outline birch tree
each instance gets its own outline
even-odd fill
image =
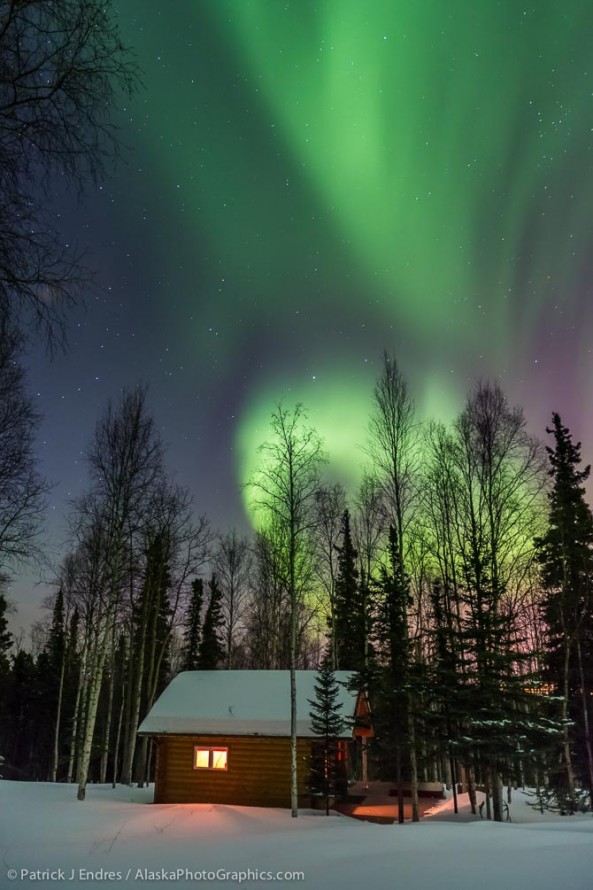
[[[270,515],[266,528],[256,531],[253,548],[253,567],[251,579],[249,603],[246,613],[248,657],[249,666],[253,669],[288,669],[290,664],[290,599],[284,582],[283,551],[284,536],[276,528],[274,518]]]
[[[314,556],[313,532],[317,521],[315,506],[320,483],[319,471],[326,458],[321,440],[316,431],[306,425],[306,413],[300,403],[291,411],[278,402],[271,416],[271,438],[260,447],[260,469],[250,485],[263,526],[271,519],[282,536],[282,548],[278,556],[282,570],[284,586],[290,602],[291,796],[292,817],[298,816],[296,709],[296,678],[299,605],[311,591],[310,584],[313,577],[312,564]]]
[[[113,627],[127,574],[130,556],[152,494],[163,475],[162,447],[152,418],[147,411],[145,389],[139,388],[124,392],[118,405],[109,404],[98,423],[87,457],[91,476],[91,488],[88,496],[79,502],[79,512],[83,528],[94,525],[100,536],[97,558],[96,619],[94,637],[87,662],[86,709],[78,769],[78,799],[84,801],[99,699],[105,665],[113,635]]]
[[[244,622],[249,591],[249,578],[251,567],[251,552],[248,540],[241,537],[234,528],[228,533],[218,537],[214,561],[214,569],[222,597],[221,605],[224,623],[224,638],[223,643],[225,651],[225,667],[229,670],[233,668],[237,651],[240,647],[244,633]]]
[[[0,313],[0,575],[16,563],[39,553],[37,538],[43,516],[47,486],[37,471],[34,450],[35,436],[40,419],[26,390],[25,375],[19,361],[23,343],[22,338]]]
[[[129,95],[138,84],[134,63],[118,32],[113,5],[109,0],[61,0],[58,4],[41,0],[0,0],[0,234],[0,320],[37,322],[54,342],[63,334],[64,310],[79,296],[81,284],[89,278],[78,254],[65,241],[61,225],[49,212],[56,183],[73,185],[82,191],[87,183],[104,179],[118,153],[118,141],[113,116],[120,90]]]
[[[366,470],[353,502],[352,523],[354,544],[358,553],[360,575],[367,587],[372,580],[379,568],[384,547],[382,547],[388,522],[385,504],[383,486],[377,477]]]
[[[148,755],[148,738],[136,739],[139,722],[151,708],[165,681],[166,658],[175,624],[179,619],[189,593],[190,580],[203,566],[210,554],[211,533],[206,517],[193,520],[191,496],[186,488],[175,485],[165,475],[154,487],[146,512],[139,539],[141,554],[137,589],[139,594],[128,605],[132,619],[128,673],[130,678],[128,717],[126,728],[122,774],[122,781],[128,783],[134,778],[141,786],[145,780]],[[135,591],[135,585],[130,585],[130,592]]]
[[[327,485],[321,485],[316,495],[317,531],[315,538],[317,547],[317,556],[316,565],[321,594],[320,603],[324,617],[328,617],[332,643],[330,648],[333,668],[337,668],[335,639],[336,615],[336,581],[338,573],[338,546],[340,541],[342,519],[346,506],[345,490],[341,484],[335,483]]]
[[[470,395],[454,427],[451,465],[454,470],[454,530],[461,604],[460,636],[465,667],[464,683],[467,718],[464,732],[468,748],[492,795],[493,818],[502,821],[502,775],[513,771],[516,762],[517,736],[529,737],[529,726],[520,716],[530,707],[524,690],[528,683],[523,666],[527,657],[519,645],[510,592],[525,577],[528,566],[534,559],[533,541],[542,515],[542,491],[545,480],[542,447],[527,432],[522,410],[509,406],[500,387],[481,382]]]
[[[373,405],[369,426],[369,440],[368,451],[371,458],[374,473],[383,490],[388,525],[393,531],[399,563],[398,572],[401,577],[406,577],[406,559],[410,544],[409,535],[410,526],[418,508],[417,486],[418,464],[418,426],[415,416],[415,407],[406,382],[394,358],[385,353],[382,371],[375,385]],[[412,790],[412,821],[419,821],[418,781],[414,703],[410,692],[407,703],[408,725],[408,752]]]

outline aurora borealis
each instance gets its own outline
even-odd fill
[[[522,5],[513,0],[400,0],[319,0],[119,0],[122,33],[137,55],[145,87],[121,113],[126,165],[80,209],[64,209],[65,229],[89,245],[104,293],[77,319],[71,353],[50,363],[41,350],[32,359],[32,379],[45,417],[42,450],[45,472],[58,483],[53,504],[56,517],[65,511],[65,498],[84,482],[80,456],[101,406],[123,386],[144,380],[180,480],[194,491],[197,507],[220,525],[243,522],[240,486],[252,468],[274,400],[303,401],[327,445],[335,472],[352,486],[360,474],[370,395],[384,347],[396,354],[423,415],[452,417],[477,377],[497,378],[511,400],[523,404],[532,430],[540,434],[554,409],[583,441],[585,459],[593,453],[591,323],[593,180],[593,11],[585,0]]]

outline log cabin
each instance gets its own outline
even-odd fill
[[[157,701],[139,728],[139,735],[154,737],[157,748],[154,803],[212,803],[269,807],[290,807],[290,673],[286,670],[256,671],[184,671],[176,676]],[[308,786],[311,749],[315,741],[311,726],[309,701],[315,698],[314,686],[316,671],[296,671],[298,784],[299,807],[307,807],[312,803]],[[365,710],[361,697],[349,689],[350,672],[338,671],[334,674],[339,683],[342,713],[348,724],[339,742],[338,757],[347,760],[354,747],[351,743],[358,730],[353,728],[355,715]]]

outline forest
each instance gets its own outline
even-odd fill
[[[56,573],[44,620],[34,628],[31,648],[17,646],[7,629],[7,598],[0,599],[0,747],[5,777],[77,783],[81,800],[88,782],[147,783],[154,770],[151,742],[136,735],[139,724],[169,680],[180,670],[317,668],[322,662],[334,669],[355,671],[370,700],[376,734],[369,752],[376,776],[398,783],[440,779],[455,784],[462,774],[475,803],[475,788],[487,791],[488,816],[501,820],[504,784],[534,787],[534,804],[568,813],[591,807],[593,764],[590,731],[593,668],[591,598],[593,519],[583,488],[589,472],[559,415],[553,413],[547,447],[528,433],[521,408],[511,407],[497,384],[477,383],[454,423],[421,422],[396,359],[386,353],[370,404],[361,486],[353,493],[331,479],[331,460],[302,406],[271,405],[270,434],[259,450],[259,468],[246,491],[256,529],[251,536],[213,530],[206,516],[195,516],[190,492],[174,482],[144,387],[132,388],[104,409],[87,450],[87,488],[73,503],[68,525],[70,545]],[[35,420],[15,355],[15,339],[0,368],[5,416],[3,420],[0,552],[5,563],[35,546],[44,488],[33,466],[31,449]]]
[[[61,349],[72,309],[91,289],[91,274],[50,210],[65,182],[78,193],[105,180],[120,150],[113,112],[140,87],[133,55],[122,43],[112,5],[104,0],[64,0],[59,4],[0,1],[0,452],[0,749],[3,778],[73,783],[84,801],[87,782],[146,784],[154,773],[153,750],[147,738],[137,739],[138,725],[169,680],[182,669],[350,669],[369,696],[376,734],[370,755],[376,776],[411,785],[416,820],[418,782],[438,778],[454,786],[462,775],[476,808],[476,788],[486,792],[488,818],[503,818],[503,787],[532,787],[534,805],[568,814],[593,807],[592,697],[593,693],[593,519],[584,488],[590,471],[557,412],[541,442],[528,431],[522,409],[510,405],[497,382],[478,382],[453,423],[421,420],[396,356],[386,352],[368,406],[368,429],[360,429],[361,486],[348,491],[332,477],[331,457],[300,404],[272,403],[268,437],[260,443],[259,466],[245,490],[253,532],[217,531],[195,507],[191,491],[176,482],[144,385],[133,386],[105,406],[86,449],[85,489],[69,506],[67,542],[41,619],[26,646],[9,633],[7,583],[26,560],[42,561],[42,525],[49,489],[36,464],[38,417],[25,374],[26,349],[40,333],[50,349]]]

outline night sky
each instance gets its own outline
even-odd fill
[[[250,474],[275,400],[303,401],[331,454],[333,473],[353,489],[360,475],[371,394],[384,347],[396,354],[423,416],[453,417],[477,378],[498,379],[512,402],[523,405],[532,431],[542,435],[554,409],[583,441],[585,459],[593,458],[592,365],[593,305],[593,13],[587,0],[522,4],[515,0],[370,0],[174,0],[119,0],[121,29],[143,72],[144,88],[120,113],[125,156],[113,179],[90,189],[82,206],[60,201],[64,236],[87,250],[100,288],[71,319],[69,353],[50,360],[40,345],[31,355],[31,387],[44,418],[40,438],[41,469],[53,482],[49,525],[54,559],[65,539],[66,501],[87,483],[83,454],[100,410],[127,385],[149,383],[149,401],[168,446],[168,464],[218,528],[248,528],[239,484]],[[16,624],[26,627],[48,588],[33,587],[28,575],[11,589],[20,609]]]

